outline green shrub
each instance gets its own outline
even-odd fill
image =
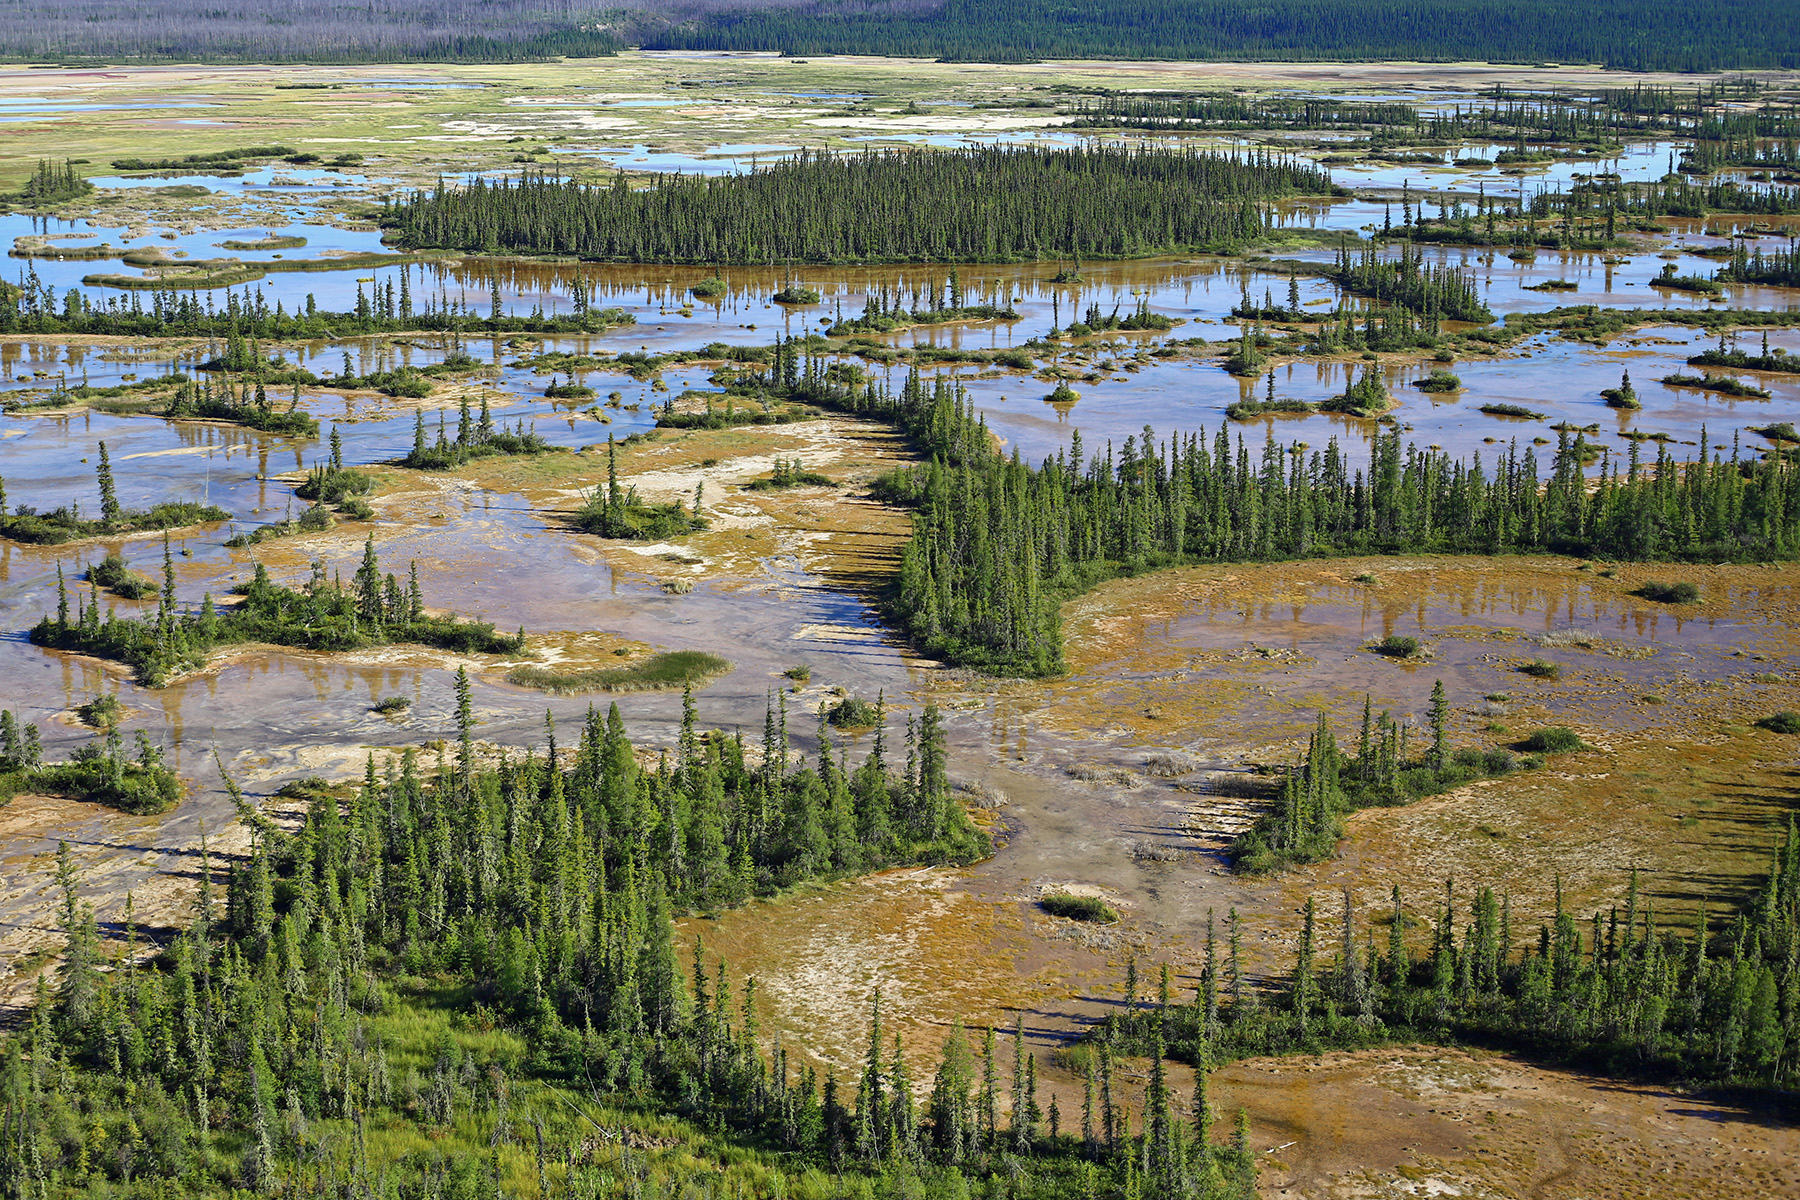
[[[1517,668],[1520,672],[1534,677],[1553,680],[1559,678],[1561,669],[1559,664],[1540,658],[1535,658]]]
[[[1118,913],[1098,897],[1084,897],[1061,892],[1047,894],[1040,898],[1039,905],[1045,911],[1053,915],[1079,921],[1110,924],[1119,921]]]
[[[123,716],[123,707],[115,694],[102,694],[96,696],[91,700],[77,707],[75,711],[84,723],[95,729],[109,730],[117,726]]]
[[[1480,406],[1479,411],[1489,415],[1507,417],[1540,420],[1544,419],[1547,414],[1510,403],[1497,402]]]
[[[1369,647],[1376,653],[1390,658],[1407,659],[1419,656],[1422,651],[1422,646],[1418,639],[1409,636],[1389,635]]]
[[[1790,710],[1782,710],[1761,719],[1756,722],[1759,727],[1776,733],[1789,734],[1800,733],[1800,714]]]
[[[311,469],[307,477],[294,491],[298,498],[325,504],[343,504],[349,497],[366,495],[373,489],[375,480],[368,472],[354,468],[335,468],[321,464]]]
[[[1689,604],[1698,602],[1702,597],[1696,584],[1686,581],[1671,584],[1658,581],[1645,581],[1633,594],[1654,602],[1673,604]]]
[[[1521,744],[1521,749],[1536,754],[1543,754],[1571,752],[1585,748],[1579,736],[1571,729],[1561,726],[1550,726],[1534,732]]]
[[[840,728],[864,728],[876,725],[882,720],[880,707],[853,696],[846,696],[827,710],[827,720],[832,726]]]
[[[372,706],[371,711],[384,715],[390,715],[402,712],[409,708],[412,702],[407,696],[394,695],[379,700]]]
[[[108,553],[101,562],[90,567],[86,575],[90,581],[122,598],[136,600],[155,595],[159,590],[158,585],[146,577],[130,569],[120,552],[114,551]]]

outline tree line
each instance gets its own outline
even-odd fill
[[[1397,101],[1370,101],[1301,96],[1247,96],[1231,93],[1107,92],[1076,97],[1064,109],[1075,127],[1179,131],[1204,129],[1233,130],[1357,131],[1368,135],[1358,143],[1331,142],[1331,146],[1453,144],[1472,141],[1513,143],[1538,142],[1616,146],[1625,138],[1667,133],[1705,139],[1793,136],[1793,111],[1772,106],[1742,113],[1724,105],[1759,98],[1757,79],[1747,76],[1688,89],[1636,85],[1629,89],[1601,89],[1579,95],[1557,93],[1511,94],[1496,88],[1478,101],[1428,109]]]
[[[342,313],[319,308],[312,294],[291,313],[280,300],[270,306],[259,287],[225,288],[221,304],[210,290],[185,290],[173,285],[134,291],[125,296],[91,297],[72,287],[59,299],[30,263],[17,284],[0,284],[0,333],[156,337],[202,337],[224,341],[313,341],[384,332],[515,333],[591,333],[636,322],[631,314],[617,307],[593,308],[579,283],[573,291],[574,312],[546,315],[540,302],[529,315],[509,315],[503,310],[497,273],[491,280],[491,308],[485,318],[466,299],[452,299],[444,289],[415,301],[407,268],[368,289],[359,282],[356,308]]]
[[[873,150],[847,156],[807,151],[746,174],[721,177],[660,175],[646,187],[631,187],[621,173],[605,186],[539,174],[437,189],[386,202],[382,218],[405,246],[482,252],[572,255],[590,260],[693,263],[1031,261],[1060,256],[1124,258],[1169,251],[1235,246],[1256,238],[1268,227],[1260,203],[1290,194],[1334,195],[1328,175],[1312,164],[1260,151],[1231,155],[1173,149],[1082,146],[1073,148],[993,147],[945,151]]]
[[[789,55],[862,54],[1004,62],[1075,58],[1241,60],[1466,61],[1593,63],[1630,71],[1693,71],[1791,67],[1800,63],[1800,21],[1787,5],[1767,0],[1733,0],[1705,15],[1674,0],[1615,0],[1585,9],[1580,21],[1550,0],[1395,0],[1295,0],[1273,7],[1240,0],[1102,0],[1061,9],[1031,0],[945,0],[923,8],[841,7],[816,4],[723,11],[640,35],[646,49],[777,50]]]
[[[235,643],[258,642],[324,651],[345,650],[384,644],[415,643],[468,653],[515,653],[524,647],[525,634],[499,634],[490,623],[428,614],[414,563],[407,583],[382,570],[370,535],[362,561],[349,584],[328,576],[323,561],[314,561],[309,580],[299,588],[276,584],[259,561],[251,580],[232,588],[242,599],[227,606],[216,605],[210,593],[204,595],[197,610],[179,603],[171,551],[165,539],[157,612],[143,617],[119,617],[110,608],[102,615],[97,582],[90,581],[89,596],[75,595],[72,611],[70,591],[59,563],[57,613],[45,616],[28,634],[33,644],[120,661],[131,666],[145,686],[160,687],[174,675],[203,666],[210,650]]]
[[[1786,1091],[1800,1075],[1800,872],[1800,843],[1790,816],[1763,877],[1741,904],[1696,902],[1688,912],[1658,911],[1633,870],[1624,900],[1580,915],[1565,905],[1561,880],[1556,881],[1554,908],[1533,919],[1515,912],[1511,895],[1449,881],[1419,916],[1396,884],[1386,910],[1360,916],[1347,889],[1333,931],[1311,896],[1300,919],[1293,970],[1259,988],[1242,968],[1239,914],[1231,910],[1223,940],[1210,916],[1193,999],[1184,1003],[1170,997],[1166,968],[1159,1003],[1140,1002],[1132,964],[1125,1012],[1110,1014],[1092,1038],[1102,1063],[1115,1055],[1168,1054],[1206,1068],[1235,1058],[1412,1041],[1497,1045],[1549,1056],[1611,1074]]]
[[[100,740],[77,748],[65,762],[44,762],[41,737],[35,724],[9,710],[0,710],[0,806],[22,792],[59,796],[104,804],[132,813],[157,813],[173,807],[182,797],[182,786],[174,771],[164,764],[162,748],[152,743],[143,731],[137,731],[134,758],[113,721],[96,722],[104,726]]]
[[[382,772],[371,757],[359,784],[295,783],[284,792],[304,810],[296,828],[276,824],[226,781],[252,842],[230,865],[222,891],[203,835],[190,923],[147,958],[129,896],[121,925],[127,954],[110,964],[66,843],[54,871],[64,940],[59,967],[42,973],[30,1022],[5,1040],[0,1073],[0,1194],[37,1198],[95,1190],[145,1197],[245,1189],[258,1194],[351,1194],[399,1198],[552,1195],[716,1196],[714,1172],[754,1170],[752,1192],[792,1194],[823,1170],[838,1174],[840,1195],[967,1197],[968,1177],[1010,1176],[1009,1196],[1076,1198],[1138,1177],[1132,1155],[1089,1156],[1051,1119],[1020,1105],[1005,1125],[991,1034],[981,1059],[956,1035],[931,1086],[910,1077],[902,1047],[871,1010],[868,1064],[858,1078],[800,1068],[778,1038],[765,1037],[753,978],[740,987],[695,944],[691,973],[678,959],[671,916],[682,909],[723,907],[800,882],[904,863],[967,862],[989,851],[948,788],[941,714],[930,706],[908,723],[903,762],[890,757],[880,726],[855,768],[822,726],[816,758],[790,745],[784,699],[770,702],[760,743],[699,727],[690,695],[675,746],[656,753],[630,743],[618,710],[590,711],[570,745],[547,717],[543,746],[493,755],[477,747],[469,679],[458,672],[456,735],[432,763],[410,749]],[[1170,1195],[1245,1198],[1253,1167],[1242,1145],[1194,1154],[1194,1186]],[[627,1146],[650,1134],[679,1153],[631,1154]],[[1035,1080],[1035,1065],[1015,1060],[1014,1091]]]
[[[624,47],[617,30],[595,24],[588,13],[560,3],[549,5],[508,0],[485,3],[422,4],[415,0],[374,0],[369,4],[316,6],[289,0],[268,0],[255,10],[212,9],[201,12],[160,0],[121,15],[97,0],[74,0],[66,5],[27,0],[0,34],[0,47],[10,60],[73,66],[101,66],[122,61],[356,64],[427,62],[526,62],[566,57],[587,58],[611,56]],[[327,85],[279,84],[290,88]]]
[[[919,646],[952,662],[1008,674],[1044,675],[1062,668],[1059,602],[1110,578],[1175,565],[1388,553],[1551,553],[1621,559],[1717,562],[1787,560],[1800,553],[1800,466],[1785,456],[1746,452],[1735,433],[1728,453],[1704,432],[1694,459],[1678,462],[1662,442],[1649,461],[1634,441],[1622,460],[1564,428],[1547,463],[1516,441],[1487,460],[1404,444],[1399,428],[1373,430],[1367,465],[1355,464],[1334,436],[1323,450],[1277,443],[1272,430],[1257,453],[1223,421],[1212,439],[1199,432],[1160,439],[1151,428],[1089,457],[1080,436],[1035,467],[1000,451],[965,391],[945,379],[928,384],[914,372],[897,391],[877,382],[842,384],[805,345],[786,342],[756,383],[782,396],[888,420],[907,432],[929,460],[880,480],[878,493],[914,508],[914,526],[891,597],[892,613]]]

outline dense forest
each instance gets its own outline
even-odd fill
[[[1791,6],[1770,0],[1732,0],[1704,11],[1672,0],[1613,0],[1584,6],[1578,14],[1550,0],[1294,0],[1274,6],[1241,0],[1102,0],[1057,6],[1038,0],[946,0],[940,5],[913,7],[821,0],[817,3],[727,10],[641,37],[646,48],[778,50],[790,55],[883,54],[968,61],[1025,61],[1078,58],[1245,60],[1465,60],[1599,64],[1639,72],[1791,67],[1800,63],[1800,19]]]
[[[1240,156],[1167,149],[990,147],[929,153],[887,149],[851,155],[805,152],[744,175],[713,177],[659,175],[647,188],[630,187],[621,173],[610,186],[591,186],[542,175],[440,188],[387,204],[382,218],[408,247],[567,255],[607,261],[705,263],[1027,261],[1063,256],[1123,258],[1173,251],[1238,246],[1259,236],[1268,226],[1260,202],[1292,194],[1333,195],[1328,174],[1306,162],[1255,152]]]
[[[484,0],[479,3],[422,3],[418,0],[368,0],[362,3],[307,4],[294,0],[262,0],[252,9],[197,9],[167,0],[154,0],[125,12],[102,0],[50,4],[44,0],[8,0],[0,9],[0,52],[8,60],[78,65],[94,62],[220,62],[343,64],[452,61],[509,62],[612,55],[624,47],[616,32],[594,25],[589,7],[560,0]]]
[[[9,59],[74,65],[94,61],[227,61],[332,63],[441,61],[502,62],[608,56],[631,44],[651,49],[776,50],[790,55],[873,54],[969,61],[1028,61],[1063,58],[1346,61],[1394,60],[1589,63],[1636,71],[1693,71],[1793,67],[1800,39],[1791,6],[1767,0],[1736,0],[1705,11],[1666,0],[1613,0],[1583,9],[1578,19],[1547,0],[1353,0],[1349,3],[1298,0],[1272,7],[1239,0],[1164,0],[1056,5],[1037,0],[900,0],[637,0],[604,10],[560,0],[547,3],[424,4],[414,0],[316,6],[272,0],[252,12],[197,11],[159,0],[122,14],[97,0],[8,0],[0,45]]]
[[[1505,894],[1447,886],[1419,920],[1396,886],[1391,909],[1359,922],[1348,897],[1329,923],[1310,897],[1296,925],[1294,968],[1279,978],[1252,978],[1236,910],[1186,966],[1192,997],[1177,996],[1168,964],[1153,987],[1132,962],[1118,1007],[1064,1059],[1085,1077],[1080,1106],[1044,1099],[1018,1022],[1006,1054],[993,1031],[949,1030],[931,1080],[914,1077],[873,993],[861,1072],[797,1070],[779,1036],[764,1034],[755,978],[738,981],[696,941],[684,966],[671,933],[675,911],[735,904],[787,884],[903,862],[966,861],[986,848],[950,795],[938,712],[909,725],[904,767],[890,765],[880,734],[853,770],[822,722],[816,762],[790,749],[784,708],[770,704],[760,745],[698,728],[690,697],[676,746],[653,757],[630,744],[618,712],[590,712],[572,748],[547,720],[545,746],[493,757],[476,747],[468,678],[458,673],[456,740],[426,764],[413,751],[339,789],[311,780],[284,791],[304,811],[296,829],[276,824],[227,783],[253,836],[220,890],[203,838],[191,922],[147,957],[129,896],[120,928],[126,954],[110,962],[66,842],[57,856],[61,963],[41,976],[30,1021],[6,1039],[0,1075],[0,1186],[9,1197],[164,1196],[180,1191],[411,1197],[831,1195],[857,1197],[1254,1197],[1255,1176],[1243,1115],[1230,1142],[1219,1141],[1208,1071],[1236,1057],[1414,1040],[1518,1046],[1614,1072],[1782,1088],[1794,1080],[1800,856],[1791,823],[1762,885],[1736,913],[1659,914],[1632,876],[1623,904],[1580,917],[1561,901],[1532,928]],[[1191,1097],[1176,1098],[1166,1071],[1170,1056],[1197,1066]],[[1125,1070],[1124,1055],[1149,1057],[1148,1071]]]
[[[6,1040],[0,1075],[0,1194],[37,1198],[93,1194],[153,1197],[189,1192],[466,1198],[500,1195],[655,1198],[796,1195],[955,1197],[1088,1197],[1107,1194],[1249,1198],[1254,1170],[1245,1148],[1169,1132],[1155,1103],[1104,1152],[1073,1137],[1055,1105],[1039,1108],[1035,1062],[1015,1050],[1008,1089],[991,1032],[977,1045],[953,1030],[933,1079],[914,1079],[873,998],[865,1069],[844,1077],[796,1066],[778,1037],[765,1037],[753,978],[740,985],[696,943],[691,969],[675,953],[673,912],[730,905],[797,883],[902,863],[969,862],[988,848],[949,792],[940,714],[929,705],[908,729],[903,762],[892,761],[879,731],[853,768],[822,722],[816,760],[790,749],[784,705],[771,703],[760,745],[698,727],[690,697],[676,746],[655,756],[630,743],[618,711],[590,712],[572,747],[547,720],[545,746],[494,756],[477,747],[467,676],[457,675],[457,734],[432,765],[408,751],[383,773],[371,758],[360,785],[294,784],[284,793],[305,812],[297,829],[279,827],[230,787],[254,838],[219,890],[204,839],[192,922],[147,959],[129,899],[121,926],[127,956],[109,963],[66,843],[56,864],[62,963],[42,976],[30,1023]]]

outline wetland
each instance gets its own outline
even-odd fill
[[[878,987],[881,1024],[922,1093],[943,1046],[965,1026],[1033,1055],[1066,1131],[1102,1048],[1140,1115],[1163,1077],[1144,1015],[1165,968],[1179,1003],[1224,986],[1209,956],[1231,927],[1233,975],[1276,1018],[1213,1041],[1212,1105],[1247,1112],[1262,1194],[1768,1194],[1793,1188],[1792,1030],[1771,1059],[1663,1040],[1603,1047],[1515,1036],[1497,1001],[1460,1023],[1332,991],[1325,1036],[1294,999],[1296,956],[1329,987],[1356,975],[1364,938],[1425,957],[1492,891],[1516,913],[1501,962],[1612,922],[1611,944],[1685,946],[1702,909],[1716,919],[1714,955],[1756,955],[1742,933],[1766,890],[1791,907],[1799,741],[1765,722],[1800,707],[1800,293],[1770,264],[1793,254],[1793,183],[1675,120],[1583,144],[1532,125],[1535,159],[1491,127],[1443,131],[1490,91],[1591,98],[1619,79],[1596,70],[1148,63],[999,65],[628,53],[612,61],[384,68],[145,67],[110,72],[0,70],[0,185],[25,188],[39,159],[69,161],[94,189],[0,216],[15,276],[0,290],[0,703],[43,761],[162,779],[155,804],[33,783],[23,745],[0,747],[0,993],[14,1024],[58,962],[60,842],[111,953],[186,926],[201,886],[291,870],[290,849],[380,800],[389,841],[369,853],[447,922],[451,901],[405,861],[439,861],[457,903],[500,894],[498,852],[473,821],[412,845],[394,797],[486,804],[494,829],[566,828],[557,740],[607,860],[586,876],[624,889],[604,937],[673,920],[680,958],[723,956],[795,1070],[862,1071]],[[1109,192],[1106,226],[875,251],[724,242],[584,246],[453,209],[460,188],[508,198],[569,178],[600,196],[721,195],[804,152],[1059,163],[1263,155],[1287,181],[1230,207],[1230,220],[1175,233],[1164,210]],[[1272,103],[1411,104],[1416,139],[1226,122],[1175,132],[1116,104],[1122,89],[1199,94],[1254,87]],[[1320,800],[1318,729],[1363,753],[1373,711],[1406,758],[1457,749],[1506,769],[1443,778],[1405,802]],[[593,970],[579,995],[527,983],[546,964],[467,944],[438,952],[396,925],[406,1004],[430,1007],[428,981],[466,952],[501,980],[483,1004],[535,1014],[615,1005],[622,959]],[[1261,873],[1240,869],[1245,832],[1274,813],[1317,822],[1327,848]],[[1793,109],[1800,78],[1708,102],[1720,122]],[[1167,1017],[1171,1112],[1190,1108],[1201,1058]],[[644,1086],[618,1048],[588,1053],[622,1094]],[[657,842],[654,886],[623,867],[632,838]],[[109,731],[82,717],[96,697],[116,698]]]

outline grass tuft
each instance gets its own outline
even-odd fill
[[[1053,915],[1079,921],[1098,923],[1116,923],[1119,919],[1118,912],[1097,897],[1083,897],[1061,892],[1045,894],[1039,901],[1040,908]]]

